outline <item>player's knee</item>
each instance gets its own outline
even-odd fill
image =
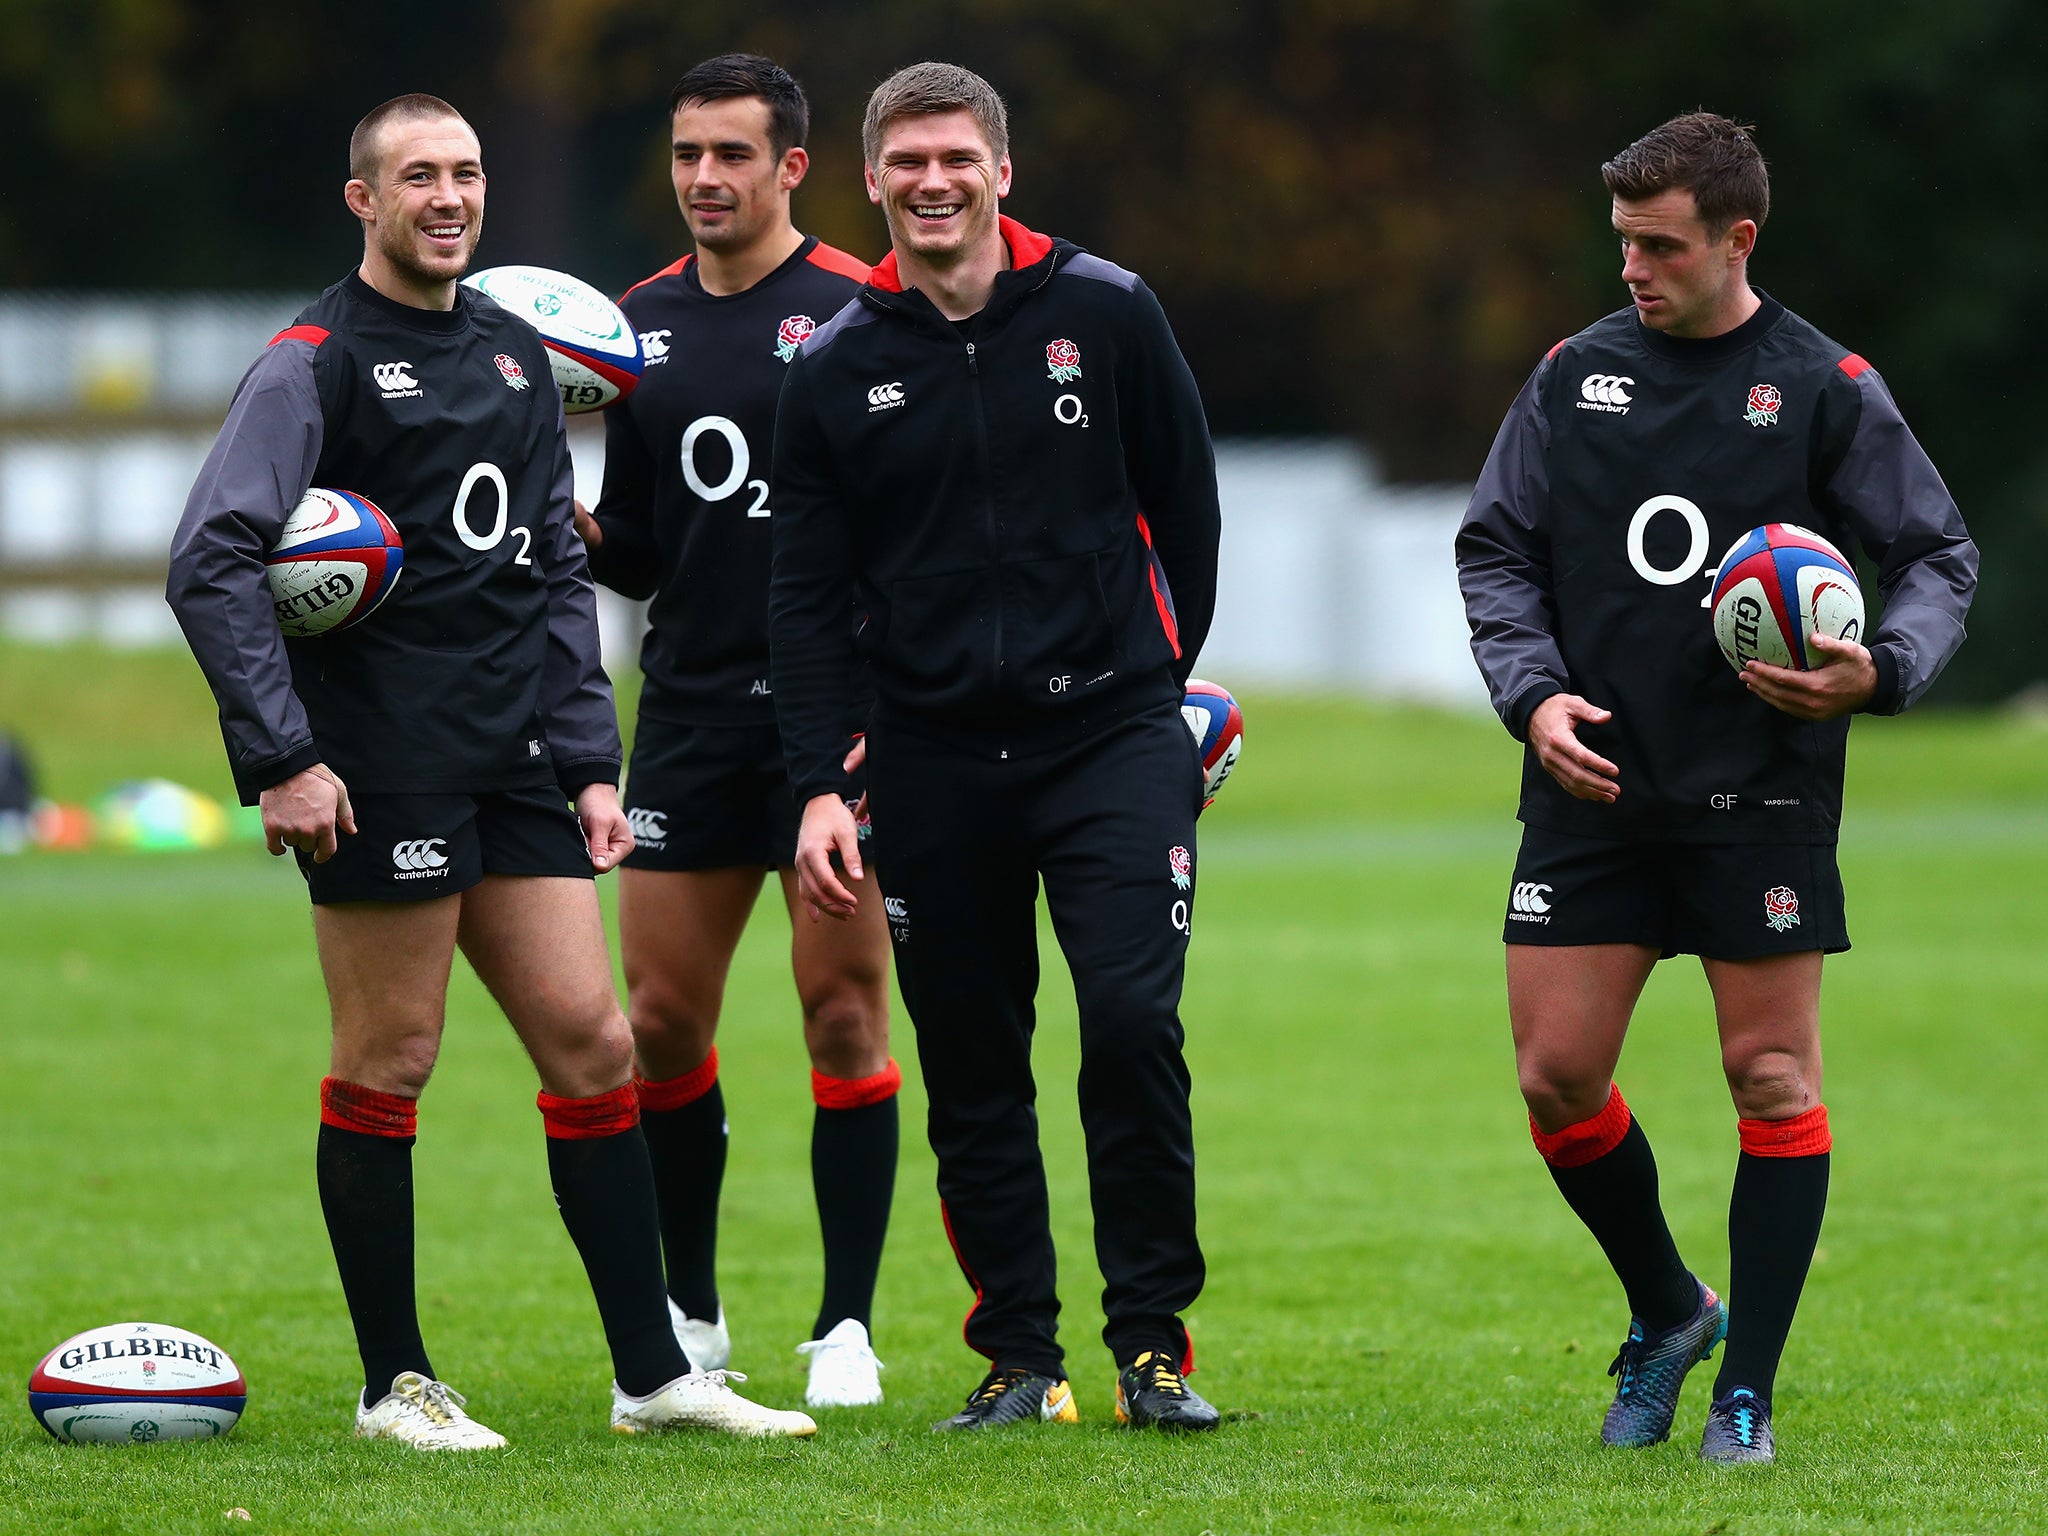
[[[1789,1051],[1771,1049],[1724,1053],[1724,1071],[1736,1109],[1746,1119],[1773,1119],[1801,1112],[1820,1102],[1819,1086],[1799,1056]]]
[[[1519,1085],[1528,1110],[1542,1130],[1553,1131],[1585,1121],[1601,1111],[1608,1099],[1611,1085],[1607,1072],[1553,1059],[1526,1056],[1518,1062]]]
[[[832,1078],[867,1078],[887,1064],[887,1010],[875,989],[849,982],[817,990],[802,999],[805,1037],[814,1068]]]
[[[630,1035],[647,1059],[684,1060],[684,1068],[704,1059],[714,1042],[719,1011],[716,1001],[707,1002],[680,989],[661,985],[645,985],[629,989],[631,1013]]]

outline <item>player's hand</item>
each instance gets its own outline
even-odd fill
[[[1619,797],[1618,767],[1580,743],[1575,733],[1581,724],[1604,724],[1612,718],[1611,712],[1575,695],[1560,693],[1546,698],[1530,715],[1528,740],[1543,768],[1569,793],[1579,799],[1611,804]]]
[[[633,850],[635,843],[628,820],[619,804],[616,786],[596,782],[577,792],[574,803],[594,870],[603,873],[614,867]]]
[[[355,834],[357,827],[344,783],[323,764],[317,764],[261,792],[259,803],[267,849],[272,856],[280,856],[289,848],[310,852],[315,863],[325,863],[338,849],[338,834]]]
[[[1868,703],[1877,686],[1877,673],[1869,651],[1861,644],[1818,633],[1807,642],[1821,663],[1806,671],[1777,667],[1752,659],[1740,676],[1752,695],[1794,717],[1811,721],[1831,720],[1852,713]]]
[[[815,922],[822,914],[844,921],[853,917],[858,909],[858,897],[841,879],[832,862],[836,854],[848,880],[858,883],[865,879],[859,851],[858,832],[854,816],[840,796],[828,793],[815,796],[805,804],[797,845],[796,864],[800,892]]]
[[[588,550],[600,548],[604,540],[603,528],[580,500],[573,500],[572,504],[575,531]]]
[[[867,751],[865,734],[856,735],[854,746],[842,761],[842,769],[850,777],[858,772],[865,762]],[[851,810],[857,824],[867,814],[868,804],[867,794],[864,790]]]

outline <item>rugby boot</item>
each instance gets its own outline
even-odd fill
[[[1772,1463],[1776,1457],[1770,1404],[1745,1387],[1738,1387],[1712,1403],[1703,1434],[1700,1455],[1707,1461],[1722,1464]]]
[[[1116,1386],[1116,1417],[1120,1424],[1179,1432],[1215,1429],[1220,1421],[1219,1411],[1188,1387],[1172,1356],[1162,1351],[1146,1351],[1118,1375]]]
[[[466,1399],[444,1383],[411,1371],[394,1378],[391,1391],[373,1404],[364,1405],[358,1398],[355,1421],[355,1435],[367,1439],[392,1439],[423,1451],[495,1449],[506,1447],[506,1438],[469,1417],[465,1410]]]
[[[732,1345],[721,1301],[715,1321],[689,1318],[671,1297],[668,1302],[672,1327],[677,1341],[693,1369],[700,1372],[724,1369],[730,1364]]]
[[[1632,1319],[1628,1336],[1607,1373],[1618,1378],[1616,1394],[1604,1418],[1600,1436],[1604,1445],[1638,1448],[1667,1440],[1685,1375],[1697,1364],[1711,1356],[1713,1350],[1727,1335],[1728,1309],[1707,1285],[1699,1283],[1700,1305],[1691,1319],[1666,1329],[1647,1333],[1639,1319]]]
[[[805,1401],[809,1407],[847,1407],[876,1405],[884,1399],[878,1373],[885,1367],[875,1355],[865,1326],[855,1318],[842,1319],[822,1338],[797,1345],[796,1350],[810,1359]]]
[[[691,1371],[642,1398],[629,1396],[614,1381],[611,1427],[615,1433],[630,1435],[667,1433],[686,1430],[704,1430],[755,1438],[788,1437],[805,1438],[816,1434],[816,1423],[800,1411],[772,1409],[740,1396],[727,1383],[746,1380],[745,1375],[734,1370]]]
[[[1079,1423],[1078,1411],[1069,1382],[1019,1367],[997,1367],[991,1370],[959,1412],[933,1426],[936,1432],[982,1429],[1035,1420],[1065,1424]]]

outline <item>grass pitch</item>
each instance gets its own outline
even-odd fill
[[[117,1532],[1213,1531],[1783,1532],[2036,1530],[2048,1519],[2048,1189],[2040,1106],[2048,1100],[2048,732],[1991,716],[1858,723],[1843,852],[1856,950],[1828,966],[1828,1102],[1838,1138],[1830,1218],[1778,1390],[1779,1467],[1727,1472],[1695,1458],[1712,1366],[1692,1380],[1670,1445],[1610,1454],[1595,1443],[1625,1312],[1617,1287],[1529,1149],[1507,1044],[1498,932],[1510,856],[1516,749],[1489,721],[1251,695],[1247,762],[1203,827],[1201,890],[1187,1001],[1209,1287],[1192,1314],[1203,1391],[1234,1417],[1215,1437],[1179,1443],[1114,1430],[1072,1089],[1076,1061],[1070,989],[1049,942],[1041,1011],[1042,1130],[1065,1274],[1065,1340],[1085,1422],[961,1439],[928,1433],[981,1375],[956,1330],[968,1299],[938,1224],[914,1069],[906,1087],[903,1167],[875,1322],[888,1403],[826,1415],[810,1444],[619,1440],[605,1432],[607,1359],[575,1255],[551,1208],[531,1071],[483,993],[458,965],[443,1065],[424,1102],[418,1168],[422,1316],[437,1365],[514,1444],[508,1453],[435,1460],[347,1435],[356,1361],[314,1194],[312,1155],[325,1014],[298,877],[260,854],[27,856],[0,862],[0,1348],[18,1383],[54,1341],[90,1324],[141,1317],[197,1328],[233,1353],[252,1383],[249,1414],[224,1442],[103,1450],[50,1442],[17,1398],[0,1419],[0,1531]],[[721,1277],[749,1394],[795,1404],[820,1271],[806,1160],[810,1107],[779,911],[765,903],[737,961],[720,1052],[733,1129]],[[154,773],[226,789],[204,689],[184,658],[0,649],[0,723],[27,734],[58,797],[86,799],[118,778]],[[1653,979],[1620,1073],[1658,1149],[1668,1210],[1690,1263],[1725,1284],[1725,1199],[1737,1149],[1698,967],[1677,961]],[[897,1054],[910,1070],[915,1048],[899,1009]]]

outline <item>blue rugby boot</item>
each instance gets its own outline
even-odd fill
[[[1618,1378],[1617,1391],[1602,1423],[1601,1440],[1606,1446],[1643,1447],[1667,1440],[1684,1379],[1693,1366],[1710,1357],[1714,1348],[1725,1338],[1728,1324],[1727,1307],[1707,1285],[1699,1283],[1700,1304],[1692,1318],[1673,1327],[1646,1334],[1639,1320],[1632,1319],[1629,1334],[1607,1373]]]
[[[1770,1404],[1745,1387],[1738,1387],[1712,1403],[1703,1435],[1700,1454],[1704,1460],[1726,1465],[1774,1462],[1775,1450]]]

